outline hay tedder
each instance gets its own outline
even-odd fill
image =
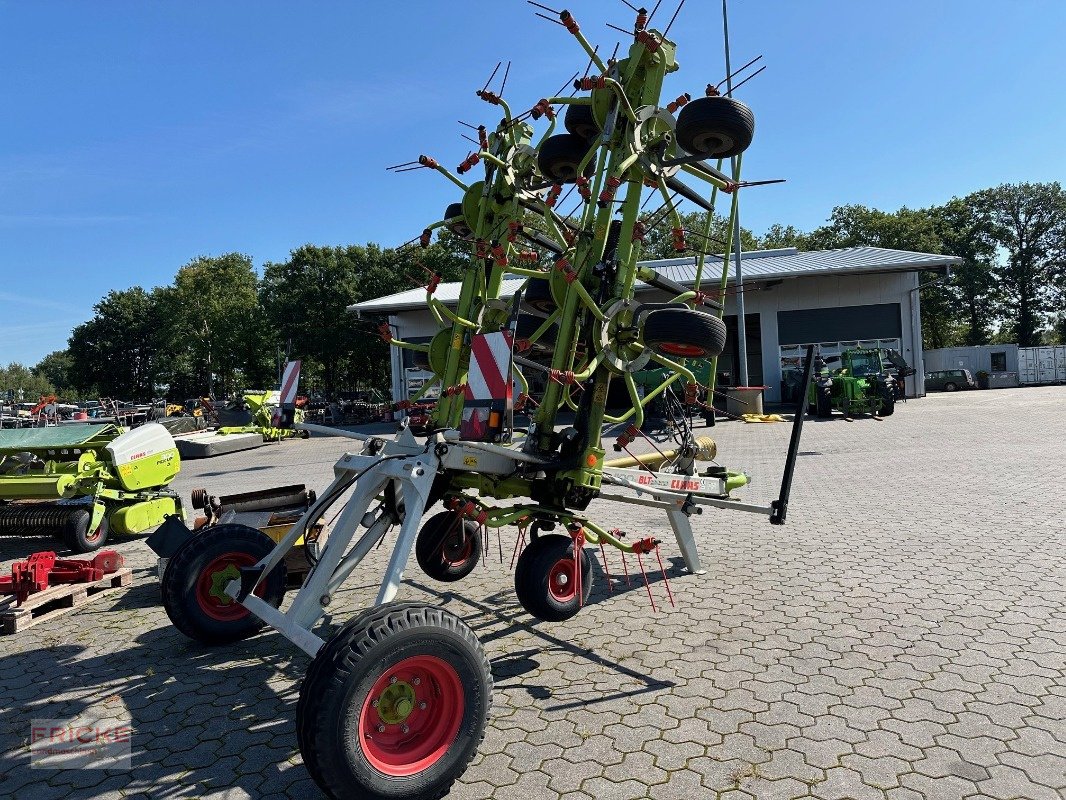
[[[740,502],[732,494],[749,483],[744,472],[696,464],[716,457],[714,441],[695,437],[683,413],[670,448],[636,455],[628,449],[641,432],[646,404],[661,396],[680,402],[710,392],[680,360],[717,357],[726,343],[722,318],[726,268],[709,292],[701,289],[706,246],[690,247],[676,204],[681,197],[712,213],[719,194],[732,196],[731,214],[736,218],[740,155],[752,140],[754,120],[747,106],[709,86],[705,97],[660,101],[665,77],[678,69],[674,44],[639,9],[626,52],[604,61],[566,10],[548,16],[573,36],[588,67],[570,96],[547,96],[519,115],[488,84],[476,94],[503,115],[497,126],[477,128],[478,147],[452,172],[427,155],[400,169],[429,168],[456,185],[460,198],[415,240],[425,248],[442,227],[468,242],[470,257],[455,308],[434,297],[440,278],[431,274],[425,298],[441,329],[426,346],[400,341],[382,328],[392,345],[422,352],[441,394],[424,438],[403,427],[394,439],[321,429],[363,441],[362,452],[345,454],[335,465],[335,478],[279,544],[253,528],[220,524],[191,537],[171,558],[163,577],[163,602],[174,625],[195,640],[216,645],[249,636],[267,624],[312,656],[296,710],[299,747],[310,774],[331,798],[437,798],[464,772],[484,734],[493,685],[482,645],[464,621],[437,606],[394,602],[412,550],[429,577],[452,582],[467,575],[482,555],[484,531],[511,526],[516,532],[515,592],[524,609],[541,620],[563,621],[577,614],[592,590],[594,553],[612,548],[633,556],[640,571],[658,557],[659,540],[600,526],[585,513],[596,498],[663,510],[688,570],[702,572],[690,518],[708,507],[767,515],[772,523],[784,523],[803,414],[796,415],[778,499],[766,506]],[[325,641],[314,630],[347,577],[398,527],[375,603]],[[639,212],[647,196],[662,198],[677,253],[696,252],[696,286],[688,288],[636,263],[648,225]],[[302,587],[283,612],[286,552],[335,504],[342,505]],[[653,363],[671,371],[659,386],[639,397],[633,375]],[[632,406],[615,416],[605,409],[610,381],[625,385]],[[560,196],[568,185],[581,199],[573,214],[559,214]],[[505,274],[525,281],[513,299],[500,297]],[[515,406],[535,406],[526,429],[514,427]],[[659,290],[658,302],[643,302],[636,297],[639,282]],[[608,458],[604,438],[613,425],[617,457]],[[444,509],[422,521],[426,511],[439,502]],[[722,172],[723,160],[735,157],[731,174]],[[476,169],[484,173],[469,184],[462,177]],[[537,371],[543,391],[530,389]]]

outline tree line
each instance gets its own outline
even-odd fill
[[[237,253],[195,259],[180,268],[170,286],[112,290],[94,306],[92,318],[72,331],[67,348],[50,354],[32,369],[15,363],[0,369],[0,391],[22,389],[27,401],[54,390],[63,396],[132,398],[226,396],[243,389],[273,386],[283,356],[303,359],[301,386],[331,394],[341,390],[385,389],[390,381],[388,347],[376,334],[375,326],[346,311],[348,305],[416,287],[412,277],[425,282],[423,266],[448,280],[459,280],[468,257],[465,243],[446,232],[426,250],[387,248],[374,244],[331,247],[308,244],[293,250],[286,261],[264,263],[260,277],[250,257]],[[1007,184],[957,197],[940,206],[888,212],[855,204],[835,208],[826,224],[808,232],[778,223],[760,237],[742,227],[740,239],[745,250],[787,247],[809,250],[870,246],[959,256],[964,262],[947,278],[931,273],[922,275],[921,310],[926,348],[1006,342],[1027,346],[1066,342],[1066,194],[1058,182]],[[713,218],[708,239],[702,239],[705,217],[699,212],[682,215],[690,246],[720,253],[727,238],[727,221]],[[670,221],[652,219],[644,245],[644,258],[675,258]]]

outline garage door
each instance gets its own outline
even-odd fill
[[[889,303],[778,312],[778,342],[782,345],[870,339],[899,339],[902,335],[902,322],[899,303]]]

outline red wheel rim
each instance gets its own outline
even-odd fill
[[[553,599],[561,603],[571,602],[576,596],[576,571],[573,557],[565,557],[556,562],[549,571],[548,578],[548,590]]]
[[[701,357],[707,353],[706,349],[695,345],[680,343],[671,343],[660,343],[658,346],[661,351],[669,355],[691,358],[692,357]]]
[[[200,573],[196,587],[196,597],[201,610],[211,618],[221,621],[234,621],[242,618],[250,612],[242,605],[223,593],[228,581],[240,578],[239,567],[257,564],[257,559],[247,553],[230,552],[219,556],[208,563]],[[266,589],[261,583],[254,592],[258,596],[262,596]]]
[[[460,566],[467,562],[472,555],[474,543],[473,536],[467,534],[466,527],[462,519],[457,517],[442,543],[441,550],[441,556],[444,563],[448,566],[455,567]]]
[[[423,655],[406,658],[384,671],[374,684],[364,701],[359,717],[359,737],[364,755],[372,766],[383,774],[396,777],[410,776],[428,769],[442,758],[455,741],[465,711],[465,693],[458,673],[448,662],[434,656]]]
[[[103,534],[104,530],[104,521],[102,520],[100,524],[94,532],[86,536],[86,542],[94,542],[101,538]]]

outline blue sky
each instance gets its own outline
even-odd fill
[[[413,237],[458,197],[449,183],[425,171],[392,177],[383,168],[426,152],[453,168],[469,151],[456,120],[493,123],[499,114],[473,96],[499,59],[514,61],[505,95],[515,109],[526,109],[586,64],[566,30],[536,18],[522,0],[486,2],[119,2],[0,2],[0,360],[31,363],[64,344],[71,328],[91,315],[91,305],[110,289],[166,284],[180,266],[196,256],[244,251],[260,266],[303,244],[396,243]],[[835,205],[858,202],[886,209],[927,205],[1001,182],[1061,180],[1066,172],[1066,105],[1060,79],[1066,74],[1066,4],[1060,0],[894,0],[730,0],[730,21],[734,66],[762,53],[768,69],[737,93],[757,115],[756,141],[745,156],[745,177],[789,180],[744,194],[742,222],[759,233],[776,221],[808,229],[821,224]],[[718,0],[688,0],[672,30],[682,69],[669,78],[668,93],[693,92],[724,77]],[[620,1],[575,0],[569,7],[591,40],[610,52],[618,35],[602,23],[628,26],[633,15]],[[663,26],[675,9],[676,0],[664,0],[655,21]]]

